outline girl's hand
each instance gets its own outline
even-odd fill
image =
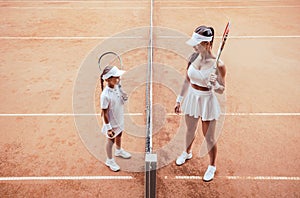
[[[108,130],[107,133],[108,137],[112,138],[112,136],[113,138],[115,134],[113,130],[111,129],[112,130]]]
[[[125,93],[122,93],[122,98],[125,102],[126,101],[128,100],[128,96],[127,93],[123,92]]]
[[[178,102],[177,101],[175,108],[175,113],[177,114],[181,113],[180,107],[180,103]]]
[[[209,82],[213,85],[215,85],[216,84],[217,76],[215,73],[211,73],[209,77]]]

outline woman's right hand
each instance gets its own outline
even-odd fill
[[[180,114],[181,112],[180,108],[180,104],[181,103],[177,102],[175,108],[175,112],[176,114]]]

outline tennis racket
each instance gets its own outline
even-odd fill
[[[98,61],[98,65],[100,72],[107,66],[112,64],[115,60],[117,58],[119,62],[119,67],[122,71],[123,67],[123,65],[121,57],[116,53],[111,51],[109,51],[104,53],[99,57]],[[121,93],[122,95],[122,99],[125,101],[129,100],[127,95],[123,90],[121,84],[121,80],[118,85]]]
[[[217,68],[220,57],[224,47],[226,41],[229,33],[230,27],[230,22],[228,22],[224,31],[221,41],[217,54],[216,60],[213,67],[213,73],[216,73]],[[210,81],[209,81],[207,86],[209,87],[207,88],[212,88],[212,85]]]

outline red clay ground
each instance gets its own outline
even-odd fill
[[[73,88],[80,66],[90,52],[106,38],[131,28],[149,25],[149,1],[118,1],[56,2],[25,2],[1,1],[0,6],[1,11],[0,24],[1,47],[0,70],[0,114],[0,177],[42,176],[132,176],[133,179],[123,180],[21,181],[0,181],[1,197],[124,197],[144,197],[144,173],[123,172],[113,173],[87,149],[80,138],[75,125],[73,116],[9,116],[3,114],[73,114],[72,99]],[[268,176],[299,177],[300,157],[298,153],[300,133],[299,116],[300,109],[299,74],[299,58],[300,44],[299,37],[300,5],[298,1],[237,1],[231,2],[155,1],[154,12],[154,25],[172,28],[189,35],[197,25],[208,24],[215,27],[217,35],[220,35],[228,17],[232,23],[232,29],[222,57],[228,68],[226,99],[226,113],[245,113],[241,116],[235,114],[226,116],[223,131],[218,143],[219,147],[217,164],[218,170],[215,180],[207,184],[198,179],[176,179],[176,176],[202,176],[208,163],[208,157],[200,158],[198,152],[203,138],[200,130],[193,149],[195,157],[183,166],[177,167],[173,162],[157,171],[157,197],[300,197],[300,180],[266,180],[228,179],[227,176]],[[180,124],[181,117],[170,114],[165,116],[165,124],[160,128],[164,115],[155,111],[155,133],[153,140],[154,151],[171,142]],[[131,95],[127,107],[129,113],[143,113],[139,116],[131,116],[134,122],[143,125],[145,121],[145,103],[144,86],[125,78],[124,90],[133,85],[138,87]],[[174,53],[167,50],[154,49],[154,61],[171,67],[183,76],[186,61]],[[176,94],[165,86],[154,84],[154,102],[163,105],[165,113],[172,113]],[[136,49],[122,55],[126,71],[147,63],[147,51],[143,49]],[[124,136],[124,147],[132,151],[143,152],[144,141],[131,135],[129,130]],[[154,74],[158,80],[163,80],[164,76],[157,69]],[[284,116],[275,114],[267,116],[255,113],[288,113]],[[174,78],[172,81],[178,88],[182,82]],[[98,83],[96,85],[95,98],[100,94]],[[215,42],[214,51],[218,48],[218,37]],[[159,45],[160,38],[155,37],[155,44]],[[99,113],[99,106],[96,99],[95,106]],[[171,43],[181,40],[170,39]],[[100,132],[96,138],[102,139]],[[183,142],[178,142],[178,146],[183,146]],[[289,37],[270,37],[272,36],[291,36]],[[242,36],[259,36],[254,38]],[[226,6],[221,9],[216,6]]]

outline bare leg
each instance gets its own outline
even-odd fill
[[[190,153],[192,146],[193,143],[195,138],[195,134],[197,127],[199,118],[195,118],[191,116],[185,115],[185,119],[187,128],[186,137],[186,152],[189,153]]]
[[[115,140],[116,138],[116,147],[118,150],[121,149],[121,142],[122,132],[117,136],[116,136]]]
[[[107,157],[110,159],[112,159],[112,148],[115,141],[115,139],[111,139],[107,138],[106,147]]]
[[[217,153],[217,146],[216,141],[214,135],[215,137],[215,132],[216,120],[212,120],[214,121],[202,121],[202,128],[203,134],[205,137],[207,143],[207,147],[209,152],[210,161],[210,165],[215,166]]]

